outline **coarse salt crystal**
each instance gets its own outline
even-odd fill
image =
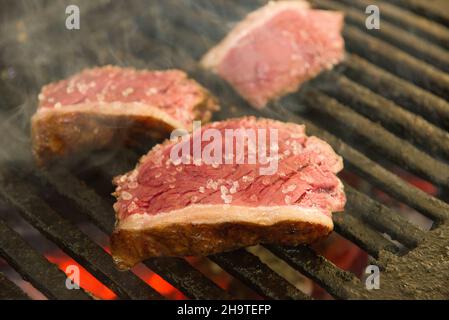
[[[229,190],[230,193],[232,194],[236,193],[239,186],[239,185],[238,181],[234,181],[233,183],[232,181],[232,186]]]
[[[121,198],[124,200],[130,200],[132,199],[132,195],[128,192],[125,191],[121,193]]]
[[[211,179],[210,178],[207,182],[206,187],[207,189],[211,189],[216,190],[218,189],[218,183],[215,181]]]
[[[122,94],[125,98],[126,97],[134,92],[134,89],[132,88],[128,88],[124,90],[123,89]]]
[[[292,184],[286,187],[282,188],[282,193],[285,193],[283,194],[294,191],[296,188],[296,184]]]
[[[133,200],[128,206],[128,212],[131,212],[139,208],[137,205]]]
[[[299,155],[301,153],[302,149],[302,148],[301,144],[296,141],[293,141],[291,144],[291,145],[293,149],[293,151],[292,149],[294,155]]]
[[[223,194],[227,194],[228,192],[228,190],[223,184],[220,188],[220,192]]]
[[[147,89],[145,93],[147,94],[145,95],[153,95],[157,93],[158,93],[158,89],[153,87],[148,89]]]
[[[134,181],[130,183],[129,182],[128,186],[130,189],[134,189],[138,187],[138,183],[135,181]]]
[[[221,197],[225,204],[230,204],[232,201],[232,195],[228,195],[222,194]]]

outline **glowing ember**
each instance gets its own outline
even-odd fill
[[[132,269],[134,273],[147,283],[153,288],[166,298],[180,300],[187,299],[187,297],[174,287],[158,275],[140,264],[136,266]]]
[[[51,262],[57,265],[60,270],[67,274],[67,276],[71,276],[72,274],[66,272],[67,267],[71,266],[75,266],[79,268],[79,282],[73,281],[76,283],[87,292],[93,295],[95,298],[107,300],[113,300],[118,299],[116,294],[98,280],[78,263],[62,252],[52,252],[44,256]],[[159,276],[142,265],[138,265],[133,270],[133,272],[158,292],[168,299],[175,299],[179,300],[188,298],[182,294],[182,293]],[[104,247],[105,251],[109,253],[110,251],[109,247]]]
[[[77,284],[86,291],[92,294],[96,298],[110,300],[118,299],[117,298],[116,294],[90,274],[90,273],[74,260],[62,253],[53,253],[45,256],[51,262],[57,265],[59,269],[66,273],[67,266],[78,266],[80,273],[80,280]],[[69,276],[71,275],[67,274]]]

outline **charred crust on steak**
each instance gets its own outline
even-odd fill
[[[65,160],[81,151],[86,152],[110,146],[114,141],[125,145],[131,143],[134,138],[143,135],[149,138],[158,140],[163,138],[167,134],[174,128],[166,123],[155,118],[134,116],[112,116],[81,112],[72,112],[63,115],[56,113],[50,113],[44,117],[34,118],[31,127],[33,147],[33,153],[38,165],[48,165],[57,160]]]
[[[194,120],[209,121],[213,112],[219,110],[218,100],[193,79],[188,78],[184,72],[177,70],[153,71],[138,71],[132,68],[122,68],[111,66],[90,69],[86,69],[70,78],[44,86],[39,97],[39,106],[31,121],[31,134],[33,146],[33,153],[39,165],[48,165],[54,160],[67,159],[90,151],[107,147],[114,143],[132,144],[139,140],[148,138],[159,140],[165,137],[174,129],[190,129],[190,122]],[[84,97],[85,101],[63,104],[59,103],[58,98],[64,97],[65,90],[69,93],[70,79],[88,76],[96,72],[100,73],[115,72],[115,74],[122,72],[133,75],[156,73],[162,75],[166,73],[174,74],[178,79],[175,85],[180,88],[176,94],[182,99],[184,86],[189,88],[189,110],[179,111],[188,113],[188,118],[177,119],[173,114],[177,112],[175,105],[169,113],[163,108],[144,101],[92,101]],[[133,91],[131,86],[128,91],[123,90],[123,94]],[[167,94],[161,91],[160,96]]]
[[[178,224],[142,230],[132,230],[120,229],[114,232],[111,237],[111,247],[114,261],[119,269],[126,270],[132,267],[139,262],[148,258],[160,256],[184,256],[193,255],[204,256],[208,255],[263,243],[275,243],[292,246],[307,243],[312,243],[326,237],[332,230],[332,225],[318,224],[306,221],[292,221],[279,222],[273,225],[265,226],[251,223],[231,222],[216,224]]]

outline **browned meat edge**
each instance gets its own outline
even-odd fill
[[[141,230],[134,230],[118,229],[111,235],[111,247],[115,262],[120,269],[126,270],[133,266],[137,263],[148,258],[158,256],[175,256],[198,255],[203,256],[253,245],[260,243],[275,243],[285,245],[296,245],[304,243],[311,243],[327,236],[332,230],[332,226],[304,221],[284,220],[269,226],[250,223],[230,222],[215,224],[173,224],[162,227],[154,227]]]
[[[156,116],[120,114],[105,114],[90,110],[82,110],[70,112],[65,112],[63,108],[42,113],[38,111],[33,117],[31,123],[31,134],[34,154],[38,165],[48,164],[57,159],[66,159],[81,152],[88,152],[94,149],[99,149],[114,144],[121,143],[128,144],[133,142],[137,137],[141,139],[147,137],[160,140],[168,135],[175,127],[171,124]],[[205,122],[209,121],[213,111],[217,111],[217,100],[206,91],[204,91],[204,99],[194,108],[195,118]]]

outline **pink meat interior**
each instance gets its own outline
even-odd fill
[[[259,169],[268,166],[267,164],[248,164],[246,160],[244,164],[236,164],[235,157],[232,164],[206,164],[202,163],[180,164],[171,162],[170,152],[174,144],[170,142],[153,148],[143,159],[137,169],[115,179],[117,186],[116,193],[118,200],[114,207],[120,220],[132,214],[147,214],[151,215],[183,208],[193,204],[233,205],[254,207],[259,206],[276,206],[295,205],[307,208],[318,208],[325,214],[344,209],[345,197],[339,180],[335,174],[342,169],[342,162],[327,143],[315,137],[307,137],[304,132],[304,126],[289,124],[268,120],[257,120],[253,118],[245,118],[213,123],[202,128],[202,135],[210,128],[215,128],[224,135],[225,129],[252,128],[278,129],[278,170],[273,175],[261,175]],[[232,158],[225,150],[225,138],[222,143],[222,161]],[[266,149],[272,144],[267,133]],[[211,142],[207,141],[202,143],[202,150]],[[246,144],[244,156],[248,156],[248,149]],[[191,136],[187,143],[193,144]],[[194,157],[192,147],[190,157]],[[233,149],[232,156],[237,152]]]
[[[257,107],[262,107],[271,99],[295,90],[302,83],[318,74],[321,70],[330,68],[343,59],[344,51],[344,41],[340,33],[343,25],[343,15],[338,12],[304,9],[287,9],[277,13],[263,24],[256,27],[238,41],[226,54],[216,70],[225,79],[232,84],[235,89],[253,105]]]
[[[45,86],[39,96],[40,108],[58,108],[70,105],[90,104],[95,108],[107,107],[109,103],[117,102],[126,103],[138,102],[159,108],[183,123],[190,126],[193,119],[193,108],[204,95],[204,91],[194,82],[188,79],[185,73],[177,70],[157,71],[138,71],[134,69],[107,66],[99,68],[87,69],[67,79]]]

